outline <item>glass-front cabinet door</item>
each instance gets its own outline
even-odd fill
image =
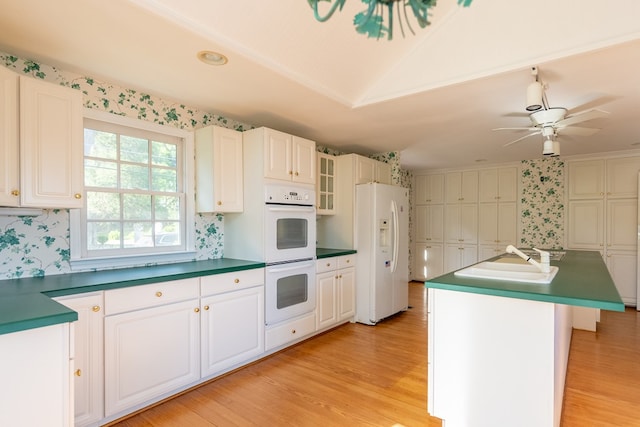
[[[317,188],[316,192],[317,196],[317,214],[322,215],[330,215],[335,214],[336,210],[335,201],[336,170],[335,165],[335,156],[322,153],[317,153]]]

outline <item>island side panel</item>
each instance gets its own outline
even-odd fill
[[[429,376],[429,411],[431,415],[442,419],[447,427],[465,427],[507,425],[539,427],[557,425],[554,418],[559,418],[562,400],[557,398],[558,369],[556,365],[558,344],[556,340],[566,340],[566,326],[557,326],[556,304],[429,288]],[[563,384],[566,367],[561,371]],[[558,330],[565,331],[563,337],[559,336]],[[560,315],[566,317],[568,312]]]

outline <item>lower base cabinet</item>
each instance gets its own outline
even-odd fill
[[[415,280],[424,281],[438,276],[444,273],[444,260],[443,245],[440,243],[414,243],[412,278]]]
[[[186,301],[105,317],[105,415],[110,416],[135,407],[195,382],[200,379],[200,329],[199,304],[197,298]]]
[[[316,329],[321,330],[348,320],[352,320],[355,313],[355,255],[345,255],[344,256],[320,259],[316,263],[316,287],[317,291],[316,324]]]
[[[284,323],[271,326],[265,330],[265,350],[267,351],[272,350],[290,343],[294,342],[311,334],[316,330],[315,325],[316,325],[315,312],[299,317],[293,320],[284,322]]]
[[[74,397],[75,427],[82,427],[94,424],[104,418],[104,366],[103,349],[104,343],[103,322],[104,316],[102,292],[92,293],[53,298],[58,302],[70,308],[78,313],[78,321],[73,323],[74,361],[73,381]]]
[[[445,247],[445,255],[444,259],[445,265],[445,272],[449,272],[468,266],[477,262],[478,258],[478,252],[477,245],[471,244],[447,244]]]

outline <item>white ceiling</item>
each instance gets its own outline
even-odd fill
[[[308,138],[342,151],[368,154],[400,150],[402,166],[413,170],[477,165],[477,159],[486,159],[486,164],[542,157],[542,137],[535,136],[508,147],[502,145],[525,134],[508,131],[494,132],[492,128],[530,125],[524,109],[526,87],[532,80],[530,66],[538,66],[551,105],[565,107],[574,112],[594,107],[611,112],[609,117],[580,124],[602,130],[590,137],[560,136],[563,156],[634,149],[640,141],[640,7],[638,0],[619,0],[605,4],[599,0],[474,0],[469,8],[458,7],[455,0],[440,0],[433,10],[432,25],[404,38],[396,28],[393,41],[369,39],[355,32],[352,17],[367,6],[359,0],[351,0],[325,24],[317,22],[306,0],[57,0],[0,0],[0,47],[2,51],[147,92],[256,126],[266,126]],[[209,67],[196,59],[197,51],[218,50],[230,58],[224,67]]]

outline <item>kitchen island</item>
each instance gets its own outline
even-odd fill
[[[560,269],[549,285],[497,280],[458,277],[454,272],[424,282],[428,292],[428,410],[431,415],[443,419],[446,427],[504,426],[559,427],[572,327],[572,306],[577,306],[618,311],[624,311],[624,305],[598,251],[567,251],[562,260],[550,262]]]

